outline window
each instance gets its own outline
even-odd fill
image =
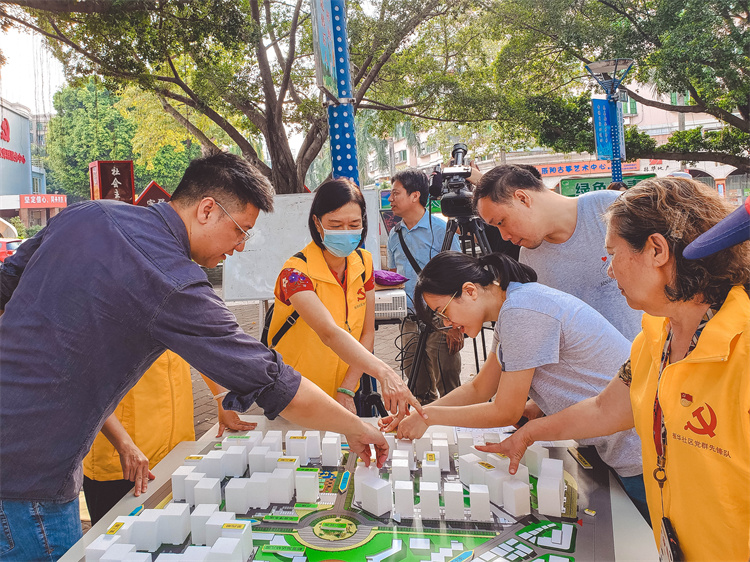
[[[437,147],[435,143],[431,143],[427,141],[421,141],[419,147],[420,145],[420,155],[425,155],[437,152]]]
[[[407,155],[407,151],[408,150],[404,149],[395,152],[395,163],[401,163],[406,161]]]
[[[680,93],[678,92],[670,92],[670,105],[689,105],[691,97],[689,92],[685,90],[684,94],[684,99],[678,102],[678,97]]]
[[[635,100],[629,97],[626,92],[620,92],[620,101],[622,104],[622,113],[625,115],[633,115],[637,114],[637,105]]]
[[[38,177],[33,177],[32,180],[32,193],[35,194],[39,194],[41,191],[41,179]]]

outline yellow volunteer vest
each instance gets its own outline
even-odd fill
[[[748,561],[750,553],[750,299],[742,287],[734,287],[720,310],[706,325],[694,350],[684,359],[666,367],[661,379],[659,395],[667,429],[666,470],[667,479],[664,488],[664,514],[671,519],[686,561]],[[653,436],[653,409],[662,352],[667,334],[667,319],[643,315],[643,330],[633,343],[631,356],[632,382],[630,393],[636,429],[641,438],[646,492],[655,538],[658,545],[662,513],[659,487],[652,475],[656,465],[656,454]]]
[[[115,414],[140,450],[149,458],[149,465],[151,469],[169,453],[180,441],[195,441],[192,385],[189,365],[176,354],[168,350],[158,358],[137,383],[125,396],[115,410]],[[100,432],[84,460],[84,473],[88,478],[99,481],[119,480],[123,478],[119,455],[113,445]]]
[[[301,251],[306,260],[293,256],[284,264],[283,269],[294,268],[304,273],[312,280],[317,295],[331,314],[337,326],[348,330],[355,339],[359,340],[364,326],[366,306],[363,272],[365,280],[372,276],[373,267],[371,254],[365,250],[360,250],[362,258],[356,251],[347,257],[347,286],[345,292],[325,262],[323,251],[312,241]],[[321,340],[308,324],[300,317],[282,338],[274,349],[281,354],[285,363],[289,365],[333,397],[344,379],[348,366],[328,347]],[[268,335],[269,344],[281,326],[292,313],[295,308],[280,301],[277,294]]]

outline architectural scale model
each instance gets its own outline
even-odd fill
[[[268,432],[252,431],[211,443],[201,454],[191,455],[171,475],[171,494],[149,500],[142,510],[119,518],[86,548],[85,562],[263,561],[290,562],[346,561],[371,562],[420,561],[440,562],[478,560],[486,562],[589,561],[614,559],[606,467],[596,466],[586,471],[564,448],[530,447],[516,476],[508,473],[509,459],[476,450],[472,434],[434,432],[414,441],[396,440],[393,435],[386,435],[392,451],[384,468],[367,467],[350,452],[341,435],[311,431]],[[500,434],[487,434],[485,441],[500,441]],[[580,519],[584,509],[600,514]],[[578,497],[589,498],[586,505],[578,506]]]

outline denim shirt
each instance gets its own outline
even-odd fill
[[[282,362],[281,357],[244,333],[231,313],[216,295],[201,268],[191,260],[188,235],[183,222],[169,203],[146,208],[112,201],[95,201],[72,206],[53,218],[34,238],[25,242],[0,268],[0,336],[0,498],[45,501],[70,501],[77,497],[82,481],[82,461],[102,425],[126,393],[166,348],[174,351],[202,373],[233,391],[224,399],[224,408],[243,411],[257,401],[269,419],[278,415],[291,401],[299,386],[299,374]]]

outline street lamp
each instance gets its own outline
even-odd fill
[[[621,139],[622,121],[622,115],[618,105],[619,97],[618,88],[633,65],[633,59],[610,59],[590,63],[584,67],[604,90],[607,96],[610,131],[612,150],[611,159],[612,163],[611,167],[612,181],[622,181],[622,174],[621,161],[624,154],[624,138]],[[596,112],[595,114],[595,127],[596,125]]]

